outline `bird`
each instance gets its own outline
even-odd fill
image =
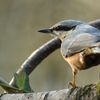
[[[72,70],[73,78],[73,79],[70,83],[69,81],[70,85],[74,88],[77,87],[76,82],[76,77],[77,73],[81,70],[85,70],[91,68],[100,64],[100,30],[94,27],[83,21],[76,20],[70,19],[68,20],[64,20],[59,22],[55,24],[49,28],[46,28],[38,30],[38,32],[49,34],[50,34],[57,37],[62,41],[61,44],[61,54],[63,58],[64,58],[66,62],[68,62]]]

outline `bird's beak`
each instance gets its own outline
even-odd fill
[[[40,29],[42,30],[38,30],[38,32],[45,33],[51,33],[51,29]]]

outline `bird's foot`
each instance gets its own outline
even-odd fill
[[[68,87],[72,86],[70,87],[75,88],[77,87],[75,82],[69,82],[68,85]]]

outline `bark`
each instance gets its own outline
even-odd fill
[[[71,88],[60,90],[44,92],[34,93],[16,94],[2,94],[0,98],[0,100],[100,100],[100,95],[97,91],[96,89],[96,85],[94,84],[90,84],[92,85],[88,85],[83,87],[79,87],[75,88],[76,89]]]

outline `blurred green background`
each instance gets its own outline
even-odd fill
[[[48,27],[54,24],[59,21],[66,19],[76,19],[86,21],[90,21],[95,20],[100,18],[100,0],[0,0],[0,75],[4,78],[9,82],[14,74],[20,66],[31,53],[39,47],[51,39],[52,39],[52,37],[48,35],[38,33],[37,30],[46,27]],[[30,76],[30,80],[32,88],[36,91],[47,91],[52,90],[66,88],[69,81],[72,80],[72,76],[71,69],[68,64],[64,61],[60,53],[60,50],[57,50],[44,60],[34,71]],[[77,76],[77,82],[79,86],[85,85],[86,84],[95,83],[99,81],[99,79],[100,67],[96,67],[83,71],[81,71]]]

